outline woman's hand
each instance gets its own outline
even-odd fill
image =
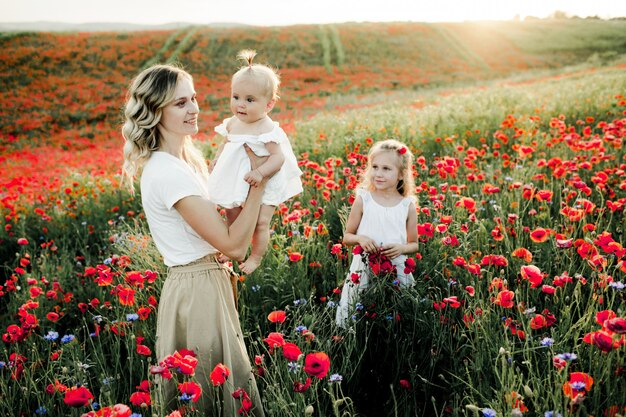
[[[251,166],[251,171],[255,170],[265,162],[266,162],[269,156],[259,156],[254,153],[250,147],[246,144],[244,144],[244,148],[250,160]]]

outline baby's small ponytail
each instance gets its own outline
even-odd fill
[[[244,49],[239,52],[237,56],[237,59],[241,60],[246,62],[249,68],[251,68],[253,63],[254,58],[257,54],[255,50]]]

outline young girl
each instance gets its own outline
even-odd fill
[[[414,188],[412,170],[413,156],[406,146],[395,140],[386,140],[375,144],[368,153],[368,164],[361,184],[357,189],[357,195],[348,218],[343,243],[348,246],[359,245],[367,254],[381,253],[391,259],[397,270],[399,282],[403,286],[411,286],[415,282],[412,273],[404,274],[405,254],[415,253],[418,249],[417,217],[413,194]],[[345,281],[336,315],[336,323],[344,328],[348,319],[353,315],[359,292],[367,288],[369,279],[367,265],[362,255],[354,255],[348,276]]]
[[[232,77],[230,106],[233,116],[224,120],[215,130],[219,134],[225,138],[217,154],[215,163],[209,179],[209,194],[212,201],[225,208],[228,224],[232,223],[240,214],[250,186],[256,186],[265,178],[269,178],[263,196],[261,209],[253,236],[251,254],[239,267],[246,274],[252,273],[259,265],[269,243],[269,227],[276,205],[302,192],[302,185],[300,179],[302,172],[299,168],[288,138],[283,130],[268,115],[278,98],[279,77],[275,71],[267,66],[253,63],[256,51],[242,50],[237,57],[247,62]],[[267,161],[256,169],[252,169],[243,144],[248,145],[257,156],[268,156]]]

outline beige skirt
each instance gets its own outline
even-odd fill
[[[236,417],[242,401],[232,397],[233,390],[244,388],[252,400],[253,408],[251,415],[259,417],[265,416],[243,339],[235,299],[236,282],[232,281],[232,271],[217,262],[213,254],[201,259],[190,264],[169,268],[168,275],[162,289],[157,318],[156,353],[159,361],[178,350],[183,349],[193,350],[197,355],[198,362],[195,372],[194,380],[202,386],[203,393],[199,402],[190,404],[201,410],[202,416],[221,417]],[[160,380],[154,405],[168,412],[176,408],[177,399],[180,395],[177,389],[175,378],[171,380]],[[213,387],[210,378],[210,374],[217,363],[222,363],[228,367],[231,373],[224,385],[220,387]]]

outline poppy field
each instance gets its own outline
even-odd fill
[[[228,113],[229,82],[238,49],[253,47],[282,74],[281,99],[271,116],[288,132],[303,173],[304,192],[276,210],[272,223],[271,248],[254,274],[239,277],[238,309],[263,404],[254,404],[243,388],[233,394],[241,416],[261,406],[268,416],[626,416],[626,149],[626,22],[569,20],[483,24],[356,24],[240,29],[185,28],[178,31],[122,33],[0,34],[2,91],[0,111],[0,324],[0,416],[199,416],[193,407],[201,396],[214,398],[229,382],[229,368],[221,363],[212,370],[213,391],[203,393],[194,379],[196,360],[192,346],[161,359],[154,354],[156,313],[166,269],[150,238],[139,198],[119,188],[121,160],[121,110],[127,85],[139,69],[156,62],[180,62],[193,75],[201,109],[197,144],[210,159],[220,140],[211,131]],[[342,246],[342,232],[371,144],[391,137],[405,143],[414,153],[420,250],[405,264],[417,279],[414,288],[400,288],[385,259],[370,255],[370,267],[377,278],[355,307],[347,329],[335,326],[335,311],[354,249]],[[169,414],[158,408],[154,386],[156,376],[175,379],[179,392],[179,410]]]

